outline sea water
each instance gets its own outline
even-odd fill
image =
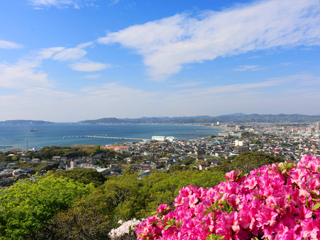
[[[172,136],[180,140],[196,139],[210,136],[210,135],[219,133],[222,130],[213,128],[201,126],[179,125],[109,125],[87,124],[22,124],[18,125],[12,124],[0,124],[0,152],[4,146],[16,146],[29,149],[34,148],[39,149],[45,146],[50,146],[54,145],[59,146],[72,146],[76,144],[83,145],[106,145],[116,143],[130,142],[130,140],[111,139],[91,138],[81,138],[81,136],[89,136],[96,135],[100,136],[132,138],[151,139],[152,136]],[[30,130],[36,130],[37,130],[33,132]]]

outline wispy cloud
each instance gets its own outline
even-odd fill
[[[0,64],[0,87],[3,87],[17,89],[24,89],[35,86],[47,87],[51,87],[52,85],[51,81],[47,78],[47,74],[39,69],[39,62],[35,61],[29,61],[21,60],[15,64],[9,65],[11,64]]]
[[[253,59],[262,58],[262,56],[257,55],[255,56],[249,57],[249,59]]]
[[[120,0],[110,0],[110,5],[112,5],[116,4],[120,2]]]
[[[77,9],[79,9],[84,6],[93,6],[93,2],[96,0],[28,0],[30,4],[32,4],[37,9],[41,9],[45,7],[53,7],[62,8],[73,7]]]
[[[87,54],[87,51],[82,48],[84,48],[92,45],[93,43],[91,42],[87,42],[89,43],[83,43],[74,48],[70,48],[64,49],[61,51],[57,53],[52,57],[54,60],[63,61],[73,60],[77,60],[83,57]]]
[[[58,91],[52,89],[40,87],[33,87],[35,88],[30,88],[24,91],[26,93],[32,94],[36,94],[38,96],[44,96],[61,97],[74,97],[77,95],[75,94],[70,93],[66,92]]]
[[[206,60],[212,60],[216,58],[236,55],[252,51],[283,47],[307,46],[320,45],[320,9],[314,0],[264,0],[223,10],[219,12],[213,11],[194,17],[185,14],[181,14],[140,25],[135,25],[117,32],[107,33],[106,37],[97,40],[101,43],[108,44],[119,43],[125,47],[137,50],[138,54],[144,57],[144,63],[148,68],[148,73],[154,80],[162,80],[182,70],[185,64],[200,63]]]
[[[87,62],[78,62],[71,64],[71,68],[74,70],[79,71],[89,72],[98,71],[108,68],[112,67],[111,66],[110,64],[106,64],[98,62],[93,62],[89,61]]]
[[[189,81],[191,82],[186,82],[173,85],[172,87],[177,88],[188,88],[198,86],[198,85],[203,83],[205,82],[193,81]]]
[[[83,88],[79,93],[70,93],[38,86],[32,87],[15,94],[0,96],[1,111],[7,113],[5,119],[15,119],[22,115],[26,118],[31,118],[36,115],[40,119],[55,121],[76,121],[90,118],[115,117],[140,117],[146,114],[145,108],[148,116],[171,116],[218,115],[241,111],[247,113],[293,113],[298,112],[308,114],[313,114],[320,100],[320,96],[317,91],[320,84],[320,76],[304,74],[267,79],[257,82],[209,87],[198,87],[179,89],[154,90],[150,91],[126,86],[120,82],[116,82]],[[61,105],[69,107],[61,109]],[[70,109],[74,110],[70,116]]]
[[[280,64],[283,66],[287,66],[292,65],[292,64],[293,63],[285,62]]]
[[[40,50],[36,52],[36,57],[42,60],[43,59],[47,59],[52,57],[52,56],[58,52],[60,52],[64,50],[66,48],[62,47],[51,47],[53,48],[48,48],[40,49]]]
[[[84,78],[93,79],[97,79],[101,77],[103,75],[99,74],[91,74],[93,75],[88,75],[84,76]]]
[[[2,40],[0,40],[0,48],[11,49],[15,49],[22,48],[22,45],[15,43]]]
[[[250,71],[258,70],[258,66],[256,65],[242,65],[244,66],[240,66],[237,68],[233,70],[238,71],[243,71],[252,70]]]

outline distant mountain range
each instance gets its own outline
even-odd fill
[[[320,121],[320,115],[316,115],[312,116],[308,115],[292,114],[279,114],[275,115],[269,114],[253,114],[233,113],[235,114],[223,115],[215,117],[205,116],[183,117],[153,117],[131,118],[104,118],[93,120],[88,120],[77,122],[79,124],[158,124],[191,124],[218,123],[216,122],[225,123],[246,123],[250,122],[263,123],[302,123],[315,122]],[[5,121],[0,121],[0,124],[54,124],[53,122],[36,120],[9,120]]]
[[[269,114],[261,114],[263,115],[255,114],[250,114],[236,113],[234,114],[225,115],[214,117],[206,116],[184,117],[147,117],[132,119],[127,118],[123,119],[117,118],[104,118],[95,120],[91,120],[81,121],[78,123],[85,124],[144,124],[163,123],[161,124],[170,123],[178,124],[189,123],[218,123],[216,122],[225,123],[245,123],[249,122],[266,123],[282,123],[286,122],[291,123],[300,123],[313,122],[320,121],[320,115],[310,116],[311,115],[289,114],[279,114],[275,115]]]
[[[55,123],[47,121],[35,120],[8,120],[6,121],[0,121],[0,124],[53,124]]]

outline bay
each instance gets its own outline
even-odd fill
[[[88,138],[81,138],[81,136],[96,135],[107,135],[109,137],[119,137],[134,138],[151,139],[152,136],[173,136],[179,140],[184,140],[202,138],[221,132],[221,130],[219,129],[202,126],[184,125],[109,125],[87,124],[23,124],[19,125],[9,124],[0,124],[0,151],[2,146],[17,146],[23,148],[34,148],[39,149],[45,146],[50,146],[54,145],[59,146],[72,146],[77,144],[82,145],[107,145],[117,143],[130,142],[130,140],[110,139]],[[37,132],[31,132],[31,130],[37,129]]]

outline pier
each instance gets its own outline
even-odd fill
[[[4,149],[8,148],[14,151],[19,150],[17,151],[22,151],[26,152],[28,150],[17,146],[0,146],[0,149]]]
[[[147,141],[151,139],[134,138],[122,137],[111,137],[105,136],[93,135],[89,135],[87,136],[77,136],[77,138],[93,138],[108,139],[113,139],[126,140],[141,141]],[[70,137],[67,138],[74,138],[74,136]],[[65,140],[65,137],[64,138]]]

